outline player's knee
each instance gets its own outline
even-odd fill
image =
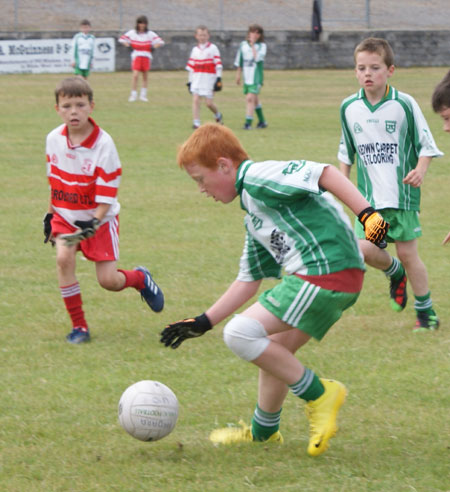
[[[252,361],[259,357],[266,349],[270,342],[267,337],[267,333],[263,325],[258,320],[240,315],[236,315],[226,324],[223,335],[226,345],[237,355],[243,359],[248,361]]]

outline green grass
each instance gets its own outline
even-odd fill
[[[448,491],[449,433],[448,338],[450,249],[440,245],[449,228],[448,207],[450,138],[441,131],[441,121],[430,109],[430,92],[446,71],[439,68],[399,69],[392,80],[394,86],[415,96],[424,111],[437,142],[447,156],[432,163],[423,188],[421,256],[428,268],[433,298],[443,325],[438,334],[412,335],[414,316],[412,301],[401,315],[389,310],[386,281],[380,272],[369,269],[360,301],[346,313],[320,344],[311,341],[298,356],[321,375],[345,381],[351,393],[340,415],[340,432],[327,453],[315,460],[306,455],[308,428],[301,401],[289,396],[283,410],[282,429],[286,444],[280,447],[262,445],[215,448],[206,439],[214,427],[242,419],[250,421],[256,399],[256,368],[236,358],[221,341],[221,325],[201,339],[188,341],[176,351],[163,348],[157,335],[167,322],[202,313],[235,278],[243,239],[243,214],[237,202],[227,207],[202,197],[189,177],[176,167],[176,149],[191,133],[190,99],[185,86],[185,72],[154,72],[150,74],[149,104],[127,102],[130,73],[92,74],[96,105],[93,118],[115,139],[124,170],[119,199],[121,203],[121,268],[147,265],[166,293],[166,308],[159,316],[151,312],[132,289],[119,293],[106,292],[97,285],[93,265],[79,257],[77,270],[93,341],[87,346],[72,347],[63,340],[70,327],[57,287],[54,250],[43,244],[42,219],[47,207],[48,191],[45,173],[45,135],[60,123],[54,107],[53,90],[61,75],[3,75],[0,79],[2,117],[0,121],[1,168],[0,263],[0,489],[8,492],[61,491],[262,491],[423,492]],[[338,108],[341,100],[358,88],[352,71],[269,71],[261,97],[270,127],[263,131],[243,132],[244,100],[231,72],[224,73],[224,91],[216,99],[225,119],[255,160],[303,158],[335,164],[340,133]],[[128,436],[117,422],[117,402],[127,386],[141,379],[158,379],[173,389],[180,402],[180,418],[173,433],[157,443],[142,443]],[[213,119],[202,107],[203,121]]]

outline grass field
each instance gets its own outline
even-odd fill
[[[243,214],[237,201],[227,207],[205,199],[175,162],[176,148],[191,132],[190,98],[185,87],[185,72],[151,72],[148,104],[128,102],[130,73],[93,74],[90,80],[96,94],[95,120],[113,136],[123,163],[120,268],[147,265],[165,292],[166,308],[159,316],[151,312],[132,289],[119,293],[106,292],[97,285],[93,265],[79,257],[77,268],[87,317],[94,339],[87,346],[70,346],[63,337],[71,328],[57,287],[54,249],[43,244],[42,223],[49,197],[45,172],[45,135],[60,123],[54,108],[53,90],[61,75],[4,75],[0,77],[1,118],[0,129],[2,187],[0,229],[0,490],[9,492],[60,491],[184,491],[230,491],[433,492],[450,490],[449,477],[449,300],[450,248],[440,244],[450,227],[448,208],[450,137],[442,132],[440,118],[432,113],[429,100],[433,88],[446,71],[441,68],[399,69],[392,80],[394,86],[415,96],[424,111],[439,147],[447,156],[432,163],[423,188],[421,255],[428,269],[433,298],[443,325],[439,333],[411,334],[415,314],[411,302],[401,315],[388,308],[387,283],[382,273],[369,269],[360,301],[346,313],[320,344],[312,341],[301,352],[301,360],[320,375],[343,380],[351,392],[340,416],[340,430],[329,451],[315,460],[307,456],[308,427],[301,400],[287,396],[282,419],[283,446],[251,445],[228,448],[214,448],[206,438],[213,428],[242,419],[250,421],[256,399],[256,368],[236,358],[221,341],[222,325],[198,340],[188,340],[176,351],[163,348],[157,336],[166,323],[203,312],[235,278],[243,240]],[[352,71],[268,71],[262,97],[269,126],[268,130],[243,132],[244,100],[231,72],[224,72],[224,90],[216,98],[228,126],[235,130],[254,160],[303,158],[335,164],[340,131],[338,110],[341,99],[358,89]],[[178,395],[181,416],[173,433],[157,443],[143,443],[129,437],[117,422],[117,402],[127,386],[141,379],[156,379],[166,384]],[[203,107],[203,121],[212,119]]]

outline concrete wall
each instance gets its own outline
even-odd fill
[[[400,67],[419,66],[450,66],[450,31],[347,31],[323,33],[321,42],[312,42],[310,31],[268,31],[265,36],[268,47],[268,52],[265,65],[266,69],[331,68],[349,68],[353,66],[353,50],[360,41],[369,36],[383,37],[389,41],[393,48],[396,57],[395,64]],[[157,31],[166,42],[165,46],[154,52],[153,70],[175,70],[184,68],[191,49],[195,42],[191,31]],[[246,31],[212,31],[211,39],[220,49],[225,69],[233,68],[234,57],[240,42],[245,38]],[[26,32],[20,33],[0,32],[0,40],[16,39],[70,38],[76,33],[72,31],[54,31],[52,32]],[[117,43],[116,60],[117,71],[130,69],[130,50]],[[97,37],[113,37],[117,39],[120,33],[116,31],[93,31]]]

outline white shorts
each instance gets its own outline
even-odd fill
[[[191,90],[192,94],[196,94],[201,97],[205,97],[209,99],[213,99],[213,89],[207,89],[203,87],[196,88],[192,88],[191,86]]]

